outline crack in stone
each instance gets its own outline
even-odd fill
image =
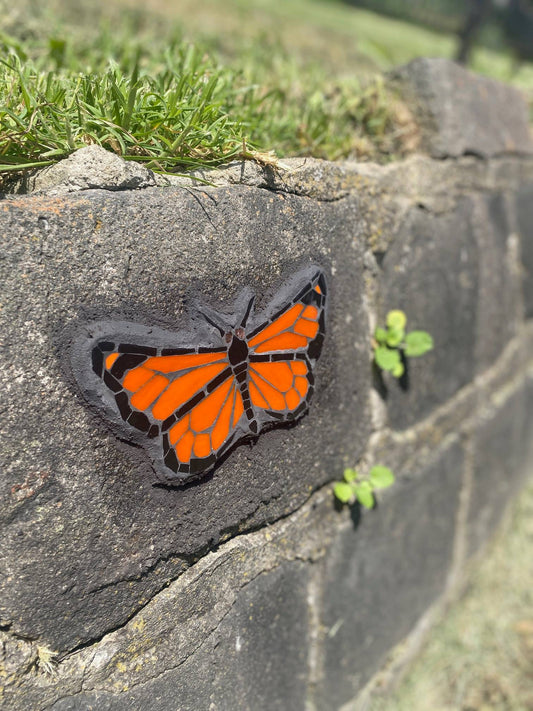
[[[311,552],[308,556],[295,551],[293,555],[283,555],[280,559],[265,565],[251,577],[244,581],[234,589],[235,599],[225,613],[214,623],[209,631],[187,656],[176,665],[164,670],[153,677],[138,684],[145,684],[164,673],[172,670],[180,666],[192,656],[198,649],[216,630],[231,611],[239,594],[244,588],[263,574],[271,572],[287,561],[300,561],[306,563],[314,563],[321,553]],[[125,622],[109,630],[99,639],[86,643],[64,655],[61,661],[74,656],[83,649],[87,649],[92,646],[99,647],[109,637],[116,632],[124,628],[137,617],[144,607],[150,603],[154,603],[161,592],[160,591]],[[221,555],[219,560],[214,562],[213,566],[198,572],[198,578],[192,579],[191,584],[205,576],[211,577],[219,568],[228,562],[228,558]],[[96,648],[90,662],[86,664],[83,673],[83,691],[91,691],[95,688],[86,686],[87,676],[90,672],[90,666],[98,651]],[[235,537],[227,543],[234,545],[236,540],[243,536],[248,536],[250,532]],[[259,545],[259,549],[265,548],[270,541],[266,540]],[[329,484],[321,488],[316,494],[329,488]],[[231,547],[227,553],[231,553]],[[173,583],[169,582],[168,587]]]
[[[160,671],[154,675],[141,681],[128,684],[128,690],[145,686],[154,682],[165,675],[178,669],[191,659],[203,645],[207,644],[223,622],[231,613],[241,592],[262,575],[270,573],[276,569],[286,561],[280,560],[264,567],[251,577],[244,581],[234,589],[234,598],[226,611],[214,621],[210,628],[185,656],[177,663]],[[47,709],[53,709],[56,704],[65,698],[74,698],[81,693],[104,693],[112,697],[118,695],[105,689],[99,689],[95,686],[86,686],[86,677],[90,672],[90,668],[98,651],[96,648],[91,659],[84,667],[79,690],[72,694],[67,694],[57,698]],[[212,567],[200,573],[200,579],[205,575],[210,576],[228,561],[222,557]],[[296,555],[292,560],[299,560],[305,562],[313,562],[311,558]],[[118,630],[114,630],[106,634],[98,644],[104,641],[105,637]]]
[[[195,190],[187,187],[183,188],[191,195],[200,207],[205,216],[213,228],[216,234],[218,235],[219,231],[217,226],[213,220],[207,209],[200,198],[196,193]],[[215,206],[217,205],[216,198],[209,196],[215,204]],[[196,192],[200,192],[200,188],[196,188]],[[203,194],[207,194],[204,189]]]
[[[237,601],[238,594],[263,574],[271,572],[281,565],[281,563],[277,563],[261,570],[255,575],[247,580],[235,590],[235,597],[230,606],[211,628],[207,633],[185,657],[177,664],[163,670],[154,676],[148,679],[128,685],[130,689],[144,686],[155,681],[165,674],[174,671],[179,668],[193,657],[196,653],[216,632],[219,627],[232,611]]]
[[[148,566],[139,573],[134,575],[125,576],[102,584],[88,590],[88,594],[97,594],[107,589],[123,583],[138,581],[148,577],[162,564],[169,561],[183,561],[186,565],[186,570],[204,556],[203,548],[200,548],[197,554],[186,555],[173,553],[158,557],[155,562]],[[175,579],[179,578],[178,574]]]

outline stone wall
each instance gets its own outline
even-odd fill
[[[2,302],[2,555],[0,588],[1,696],[6,709],[137,709],[195,711],[330,711],[367,698],[392,648],[421,628],[459,586],[471,559],[482,549],[530,469],[533,455],[533,154],[526,109],[518,93],[439,60],[419,60],[393,78],[419,122],[420,153],[386,166],[293,159],[280,168],[239,164],[201,176],[210,180],[166,179],[91,147],[28,181],[29,194],[1,196],[0,207]],[[212,474],[182,488],[159,486],[143,450],[117,439],[81,396],[71,370],[70,349],[80,323],[112,317],[178,330],[183,329],[192,297],[229,306],[243,284],[253,287],[262,308],[281,283],[304,264],[321,264],[329,278],[327,337],[316,371],[316,389],[309,413],[292,428],[267,431],[251,445],[238,446]],[[405,310],[411,327],[430,331],[436,349],[409,364],[407,383],[378,377],[372,368],[371,333],[391,307]],[[390,465],[398,480],[371,511],[338,507],[330,486],[346,466],[377,464]]]

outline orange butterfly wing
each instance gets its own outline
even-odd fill
[[[248,341],[250,350],[249,381],[250,398],[254,407],[264,409],[276,420],[294,420],[307,409],[313,392],[314,380],[312,368],[321,351],[324,335],[326,283],[323,273],[318,271],[296,298],[266,324],[252,333]]]
[[[250,376],[249,389],[252,404],[257,407],[276,412],[294,412],[306,398],[310,387],[309,379],[310,373],[308,365],[302,360],[284,362],[259,362],[250,364]]]
[[[225,349],[205,349],[201,352],[192,351],[167,355],[155,355],[137,352],[151,349],[135,346],[119,346],[117,350],[113,343],[103,342],[93,349],[93,362],[107,387],[114,392],[115,401],[123,420],[150,438],[161,437],[164,465],[175,473],[190,474],[204,471],[214,464],[223,449],[230,444],[237,425],[244,411],[242,399],[232,374]]]

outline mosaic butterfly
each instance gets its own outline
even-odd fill
[[[205,306],[198,307],[191,320],[192,331],[175,333],[130,322],[96,321],[86,326],[74,349],[73,364],[78,382],[89,400],[104,410],[110,423],[122,437],[134,440],[148,451],[157,474],[165,481],[180,483],[207,473],[237,442],[253,437],[273,425],[298,420],[308,409],[314,387],[313,369],[321,351],[325,332],[326,279],[320,267],[310,267],[296,274],[262,314],[254,316],[254,295],[245,289],[236,302],[233,315],[218,312]]]

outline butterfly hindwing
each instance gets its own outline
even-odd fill
[[[241,394],[237,388],[233,378],[229,377],[209,393],[185,415],[178,419],[163,436],[164,462],[173,471],[189,472],[204,471],[211,468],[233,442],[233,438],[237,426],[244,412]]]
[[[267,411],[278,413],[287,412],[287,419],[295,419],[305,410],[300,405],[308,403],[312,394],[314,379],[309,362],[306,357],[290,360],[277,360],[269,362],[259,361],[250,363],[250,375],[249,388],[252,404]]]
[[[148,353],[137,352],[147,350],[137,346],[117,346],[104,340],[93,347],[93,368],[114,395],[116,406],[124,422],[152,438],[159,438],[165,466],[175,473],[191,473],[211,467],[234,432],[243,411],[242,397],[236,387],[227,358],[226,349],[203,349],[202,353],[189,349],[154,349]]]

